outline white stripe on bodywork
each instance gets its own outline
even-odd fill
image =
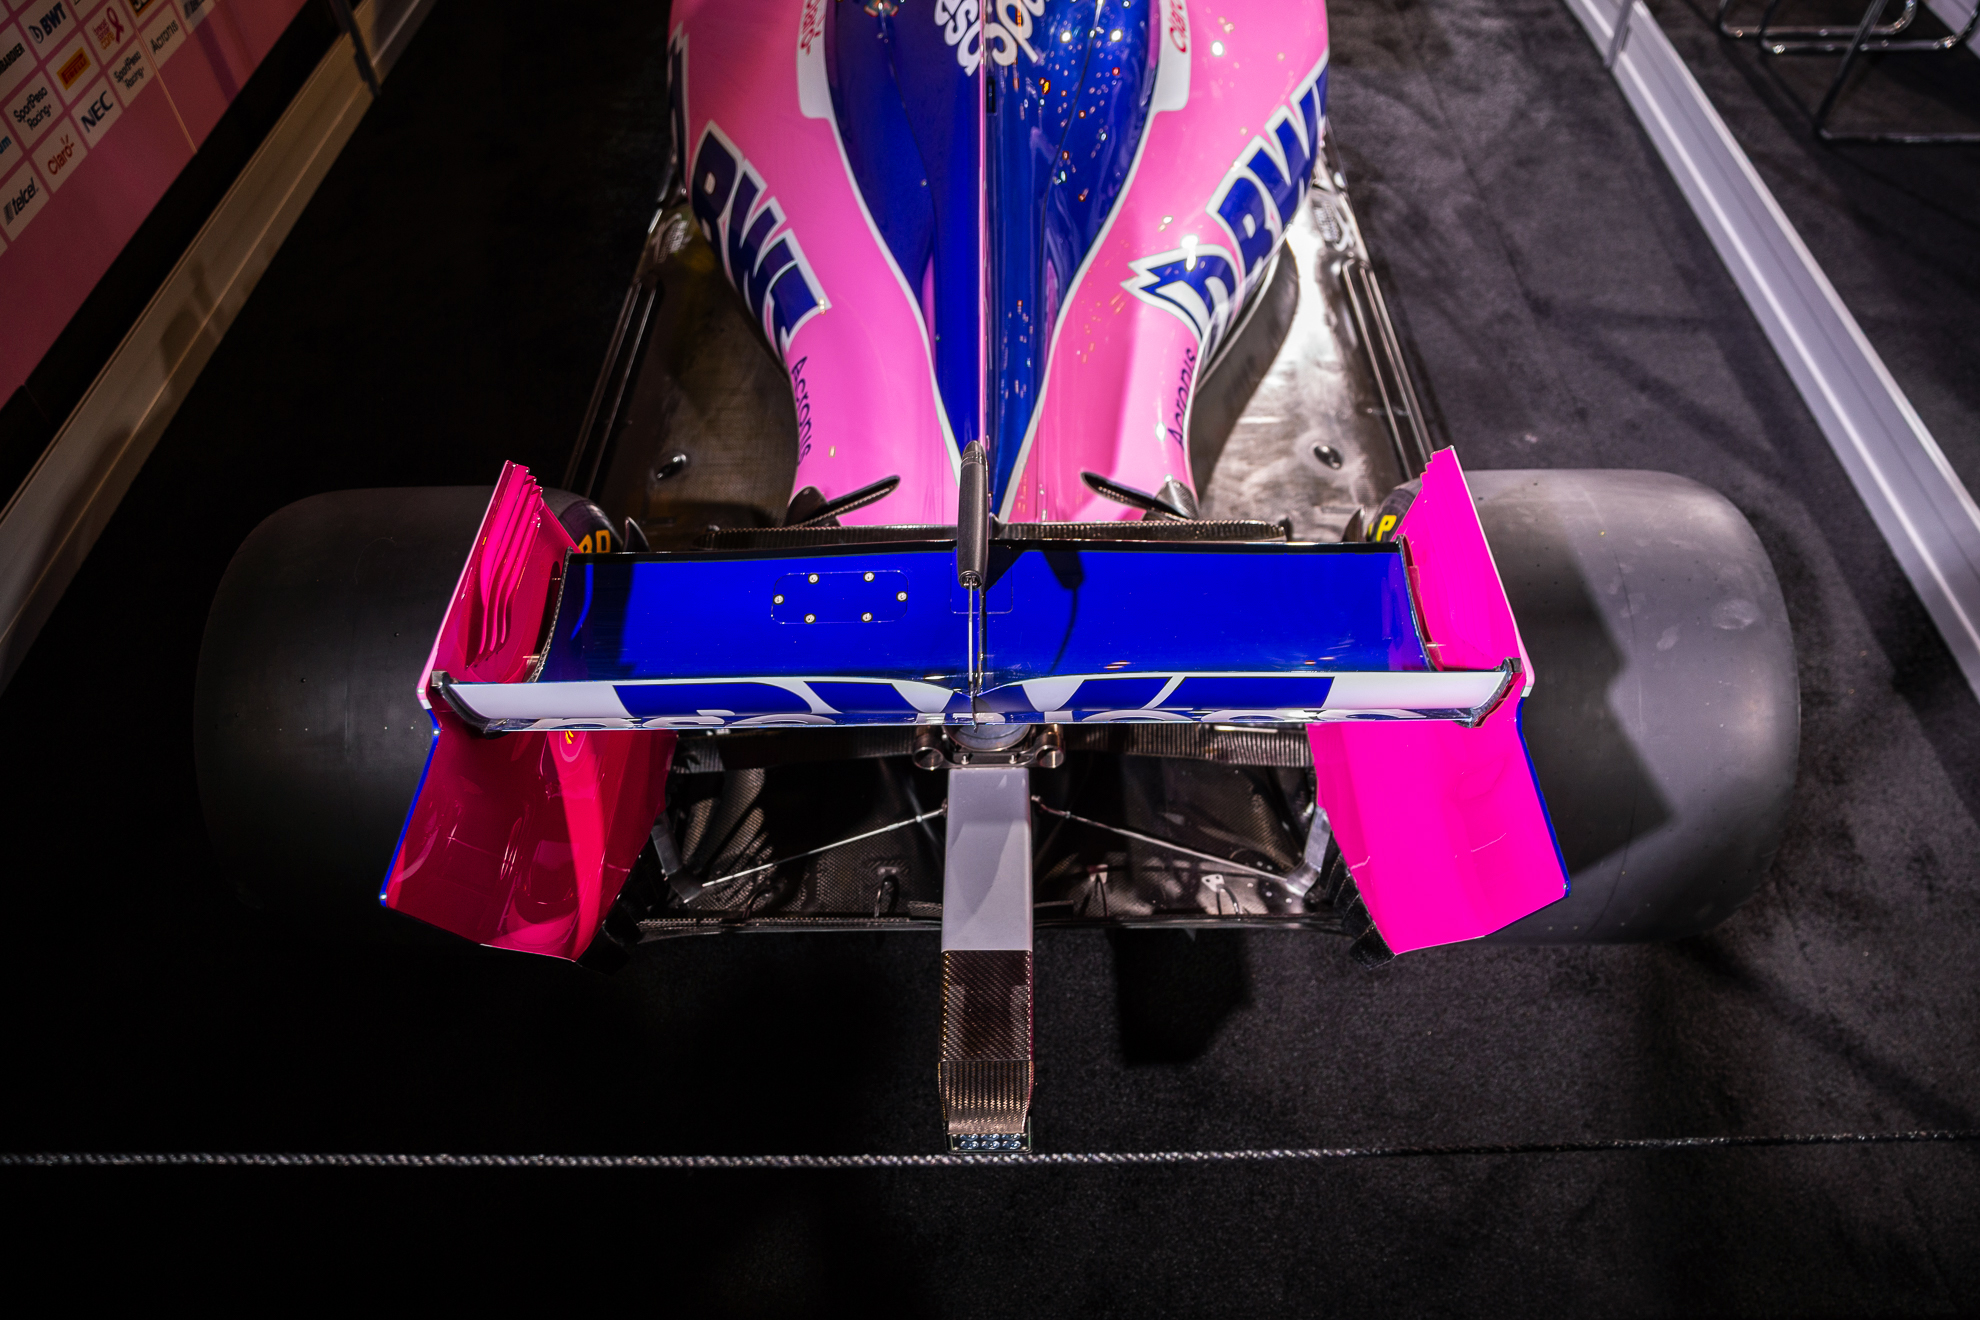
[[[1067,705],[1087,679],[1160,678],[1166,682],[1160,694],[1144,707],[1086,717],[1116,720],[1138,714],[1156,717],[1181,684],[1191,678],[1232,678],[1332,680],[1325,700],[1305,709],[1328,712],[1388,712],[1473,710],[1493,699],[1504,678],[1502,671],[1265,673],[1254,671],[1218,671],[1178,674],[1109,674],[1054,677],[1017,683],[1034,709],[1056,722],[1073,718]],[[755,683],[789,692],[804,701],[810,718],[841,714],[812,688],[812,682],[858,683],[890,687],[912,706],[918,715],[901,723],[917,723],[942,714],[956,695],[952,690],[931,683],[838,676],[738,676],[644,681],[633,685],[598,681],[455,685],[455,689],[474,713],[488,720],[617,721],[634,720],[615,690],[621,686],[657,687]],[[711,712],[734,719],[734,712]]]
[[[610,682],[583,681],[506,684],[453,684],[453,688],[474,712],[484,719],[626,720],[632,718]]]
[[[1506,677],[1500,670],[1480,671],[1406,672],[1361,672],[1337,674],[1322,708],[1328,710],[1399,710],[1474,709],[1491,700]]]

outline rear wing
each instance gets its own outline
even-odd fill
[[[1156,722],[1310,726],[1323,806],[1377,926],[1394,950],[1481,934],[1564,894],[1566,885],[1517,731],[1516,710],[1533,677],[1454,456],[1439,453],[1395,541],[1383,544],[1161,543],[1034,539],[993,544],[982,591],[958,588],[953,541],[896,542],[804,550],[578,555],[521,467],[506,468],[419,686],[437,725],[435,752],[387,883],[384,902],[486,942],[515,944],[517,893],[572,893],[554,932],[537,920],[529,947],[576,956],[615,896],[658,810],[678,730],[778,726]],[[1537,885],[1507,883],[1498,862],[1526,869],[1548,861]],[[1517,847],[1487,838],[1496,815],[1516,821]],[[1499,788],[1476,794],[1489,763]],[[1437,845],[1406,842],[1427,827]]]
[[[1296,724],[1369,719],[1434,719],[1473,724],[1511,692],[1521,668],[1516,645],[1491,664],[1466,671],[1436,664],[1415,614],[1405,545],[1173,545],[1083,541],[1010,543],[993,546],[979,617],[972,614],[972,594],[956,586],[953,543],[845,547],[794,555],[765,551],[671,555],[571,556],[529,673],[507,681],[441,680],[447,704],[487,731],[674,729],[800,725],[1164,721]],[[980,663],[972,664],[972,643],[980,633]]]

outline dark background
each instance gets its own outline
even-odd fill
[[[556,474],[569,451],[646,221],[663,156],[662,13],[598,6],[559,22],[540,5],[441,3],[198,383],[0,704],[10,748],[0,799],[12,947],[0,969],[0,1147],[17,1150],[915,1152],[936,1150],[937,942],[875,935],[709,939],[650,945],[617,976],[487,951],[343,950],[239,908],[214,872],[191,776],[191,684],[207,603],[233,549],[268,512],[323,489],[491,481],[504,457]],[[1354,195],[1438,423],[1472,466],[1642,466],[1679,472],[1720,488],[1750,517],[1778,567],[1798,638],[1803,755],[1784,848],[1756,899],[1709,935],[1663,946],[1428,950],[1367,974],[1324,936],[1042,934],[1038,950],[1039,1146],[1056,1151],[1547,1141],[1600,1137],[1980,1127],[1980,709],[1586,36],[1555,0],[1344,0],[1334,6],[1332,109]],[[268,1297],[285,1303],[405,1260],[436,1266],[447,1289],[545,1287],[577,1304],[628,1288],[684,1311],[998,1314],[1330,1312],[1921,1313],[1980,1304],[1980,1145],[1398,1159],[1220,1167],[658,1174],[11,1170],[0,1175],[10,1270],[59,1277],[68,1297],[128,1286],[160,1296],[236,1285],[252,1265],[316,1257]],[[1971,328],[1980,323],[1980,154],[1814,148],[1799,108],[1680,2],[1656,10],[1957,466],[1970,473],[1980,442]]]

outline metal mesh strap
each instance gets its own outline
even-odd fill
[[[945,951],[943,1041],[938,1075],[947,1132],[954,1137],[1020,1133],[1024,1128],[1033,1084],[1032,1031],[1032,954],[1028,951],[966,951]]]

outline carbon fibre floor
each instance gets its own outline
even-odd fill
[[[17,1149],[848,1152],[935,1148],[936,941],[868,935],[667,941],[611,980],[545,961],[406,947],[355,956],[276,928],[235,905],[213,878],[191,778],[190,688],[206,602],[235,545],[266,512],[319,489],[487,480],[504,455],[554,471],[574,433],[650,203],[663,18],[629,9],[546,27],[533,7],[450,4],[438,8],[196,388],[0,705],[11,740],[3,802],[13,948],[0,968],[0,1145]],[[1682,944],[1582,949],[1449,948],[1362,973],[1324,936],[1043,935],[1038,946],[1039,1146],[1067,1150],[1503,1143],[1614,1137],[1980,1126],[1980,710],[1581,31],[1553,0],[1345,0],[1335,6],[1333,110],[1361,217],[1442,428],[1473,466],[1649,466],[1723,489],[1756,525],[1779,569],[1797,630],[1804,700],[1803,764],[1788,835],[1770,883],[1724,927]],[[451,1284],[638,1292],[696,1313],[1114,1314],[1375,1312],[1922,1313],[1980,1306],[1980,1152],[1969,1144],[1652,1151],[1205,1167],[671,1173],[6,1170],[15,1278],[75,1247],[92,1261],[68,1289],[222,1287],[256,1258],[425,1259]],[[1878,205],[1970,235],[1973,204],[1891,190]],[[1976,410],[1953,357],[1931,405],[1934,428],[1973,434]],[[1892,314],[1980,316],[1971,281],[1921,287]],[[1764,168],[1836,177],[1783,146]],[[1883,224],[1846,204],[1835,228]],[[492,1245],[504,1268],[466,1264]]]

